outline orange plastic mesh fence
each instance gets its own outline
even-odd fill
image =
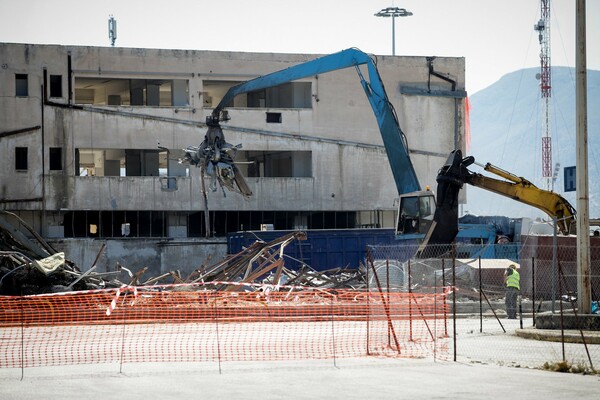
[[[119,289],[17,297],[0,296],[0,368],[100,363],[236,361],[350,357],[370,355],[402,357],[425,357],[448,358],[446,293],[430,294],[387,293],[346,290],[311,290],[280,287],[278,291],[242,292],[209,290],[204,286],[172,286],[126,287]]]

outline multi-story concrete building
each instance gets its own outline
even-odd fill
[[[223,236],[230,231],[258,229],[264,224],[279,229],[394,227],[398,195],[375,119],[354,68],[340,70],[237,97],[228,109],[231,120],[223,125],[228,143],[243,145],[236,159],[254,195],[249,198],[220,191],[204,194],[198,169],[177,163],[183,148],[201,143],[205,133],[204,119],[232,85],[318,57],[305,54],[276,54],[125,48],[110,48],[0,43],[0,208],[14,212],[83,267],[90,265],[102,243],[109,245],[102,262],[147,265],[157,269],[198,265],[205,254],[224,253]],[[410,149],[410,155],[422,186],[435,187],[435,175],[451,150],[465,147],[465,63],[462,57],[377,57],[377,64]],[[210,227],[205,226],[204,210],[209,209]]]

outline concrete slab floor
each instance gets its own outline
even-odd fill
[[[363,357],[350,359],[253,362],[203,363],[170,363],[110,364],[33,368],[25,369],[23,381],[20,369],[0,369],[0,398],[4,400],[47,399],[129,399],[229,399],[236,398],[268,400],[273,399],[430,399],[505,399],[509,396],[516,399],[550,399],[571,398],[580,400],[597,399],[600,392],[600,376],[560,373],[531,369],[419,359],[396,359]]]

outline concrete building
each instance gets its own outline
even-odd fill
[[[228,109],[231,120],[223,125],[227,141],[244,146],[236,158],[254,195],[247,199],[235,193],[207,192],[206,204],[198,169],[177,163],[183,149],[204,140],[205,118],[233,84],[319,57],[311,54],[279,54],[20,44],[0,43],[0,208],[16,213],[82,268],[90,267],[102,244],[108,245],[100,261],[107,270],[115,264],[148,266],[156,273],[178,268],[192,269],[206,260],[209,254],[224,255],[226,232],[260,229],[263,224],[278,229],[316,229],[394,226],[398,195],[375,119],[354,68],[340,70],[237,97]],[[450,151],[465,145],[465,60],[460,57],[379,57],[376,62],[406,139],[421,185],[435,187],[435,177]],[[208,207],[211,227],[205,227],[204,210]]]

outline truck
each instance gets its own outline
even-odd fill
[[[229,119],[226,107],[237,95],[281,85],[295,80],[346,68],[355,68],[362,87],[374,112],[400,199],[395,233],[397,239],[420,244],[420,253],[425,255],[427,246],[437,246],[439,254],[458,237],[478,239],[487,243],[496,241],[496,232],[488,226],[459,226],[458,219],[459,192],[465,183],[488,190],[541,209],[557,220],[561,234],[568,234],[575,217],[575,210],[565,199],[555,193],[538,188],[529,181],[487,163],[483,168],[508,180],[500,180],[483,176],[468,169],[475,161],[472,156],[463,158],[460,150],[452,151],[446,163],[439,171],[437,178],[437,195],[428,189],[422,190],[409,154],[409,148],[393,106],[389,100],[382,80],[373,57],[355,48],[351,48],[318,58],[235,85],[228,90],[219,103],[206,118],[207,131],[203,141],[199,146],[191,146],[184,150],[184,157],[179,161],[200,167],[211,179],[211,190],[217,190],[217,185],[250,197],[252,193],[235,164],[235,153],[241,146],[227,143],[220,123]],[[359,66],[366,66],[367,80]]]

